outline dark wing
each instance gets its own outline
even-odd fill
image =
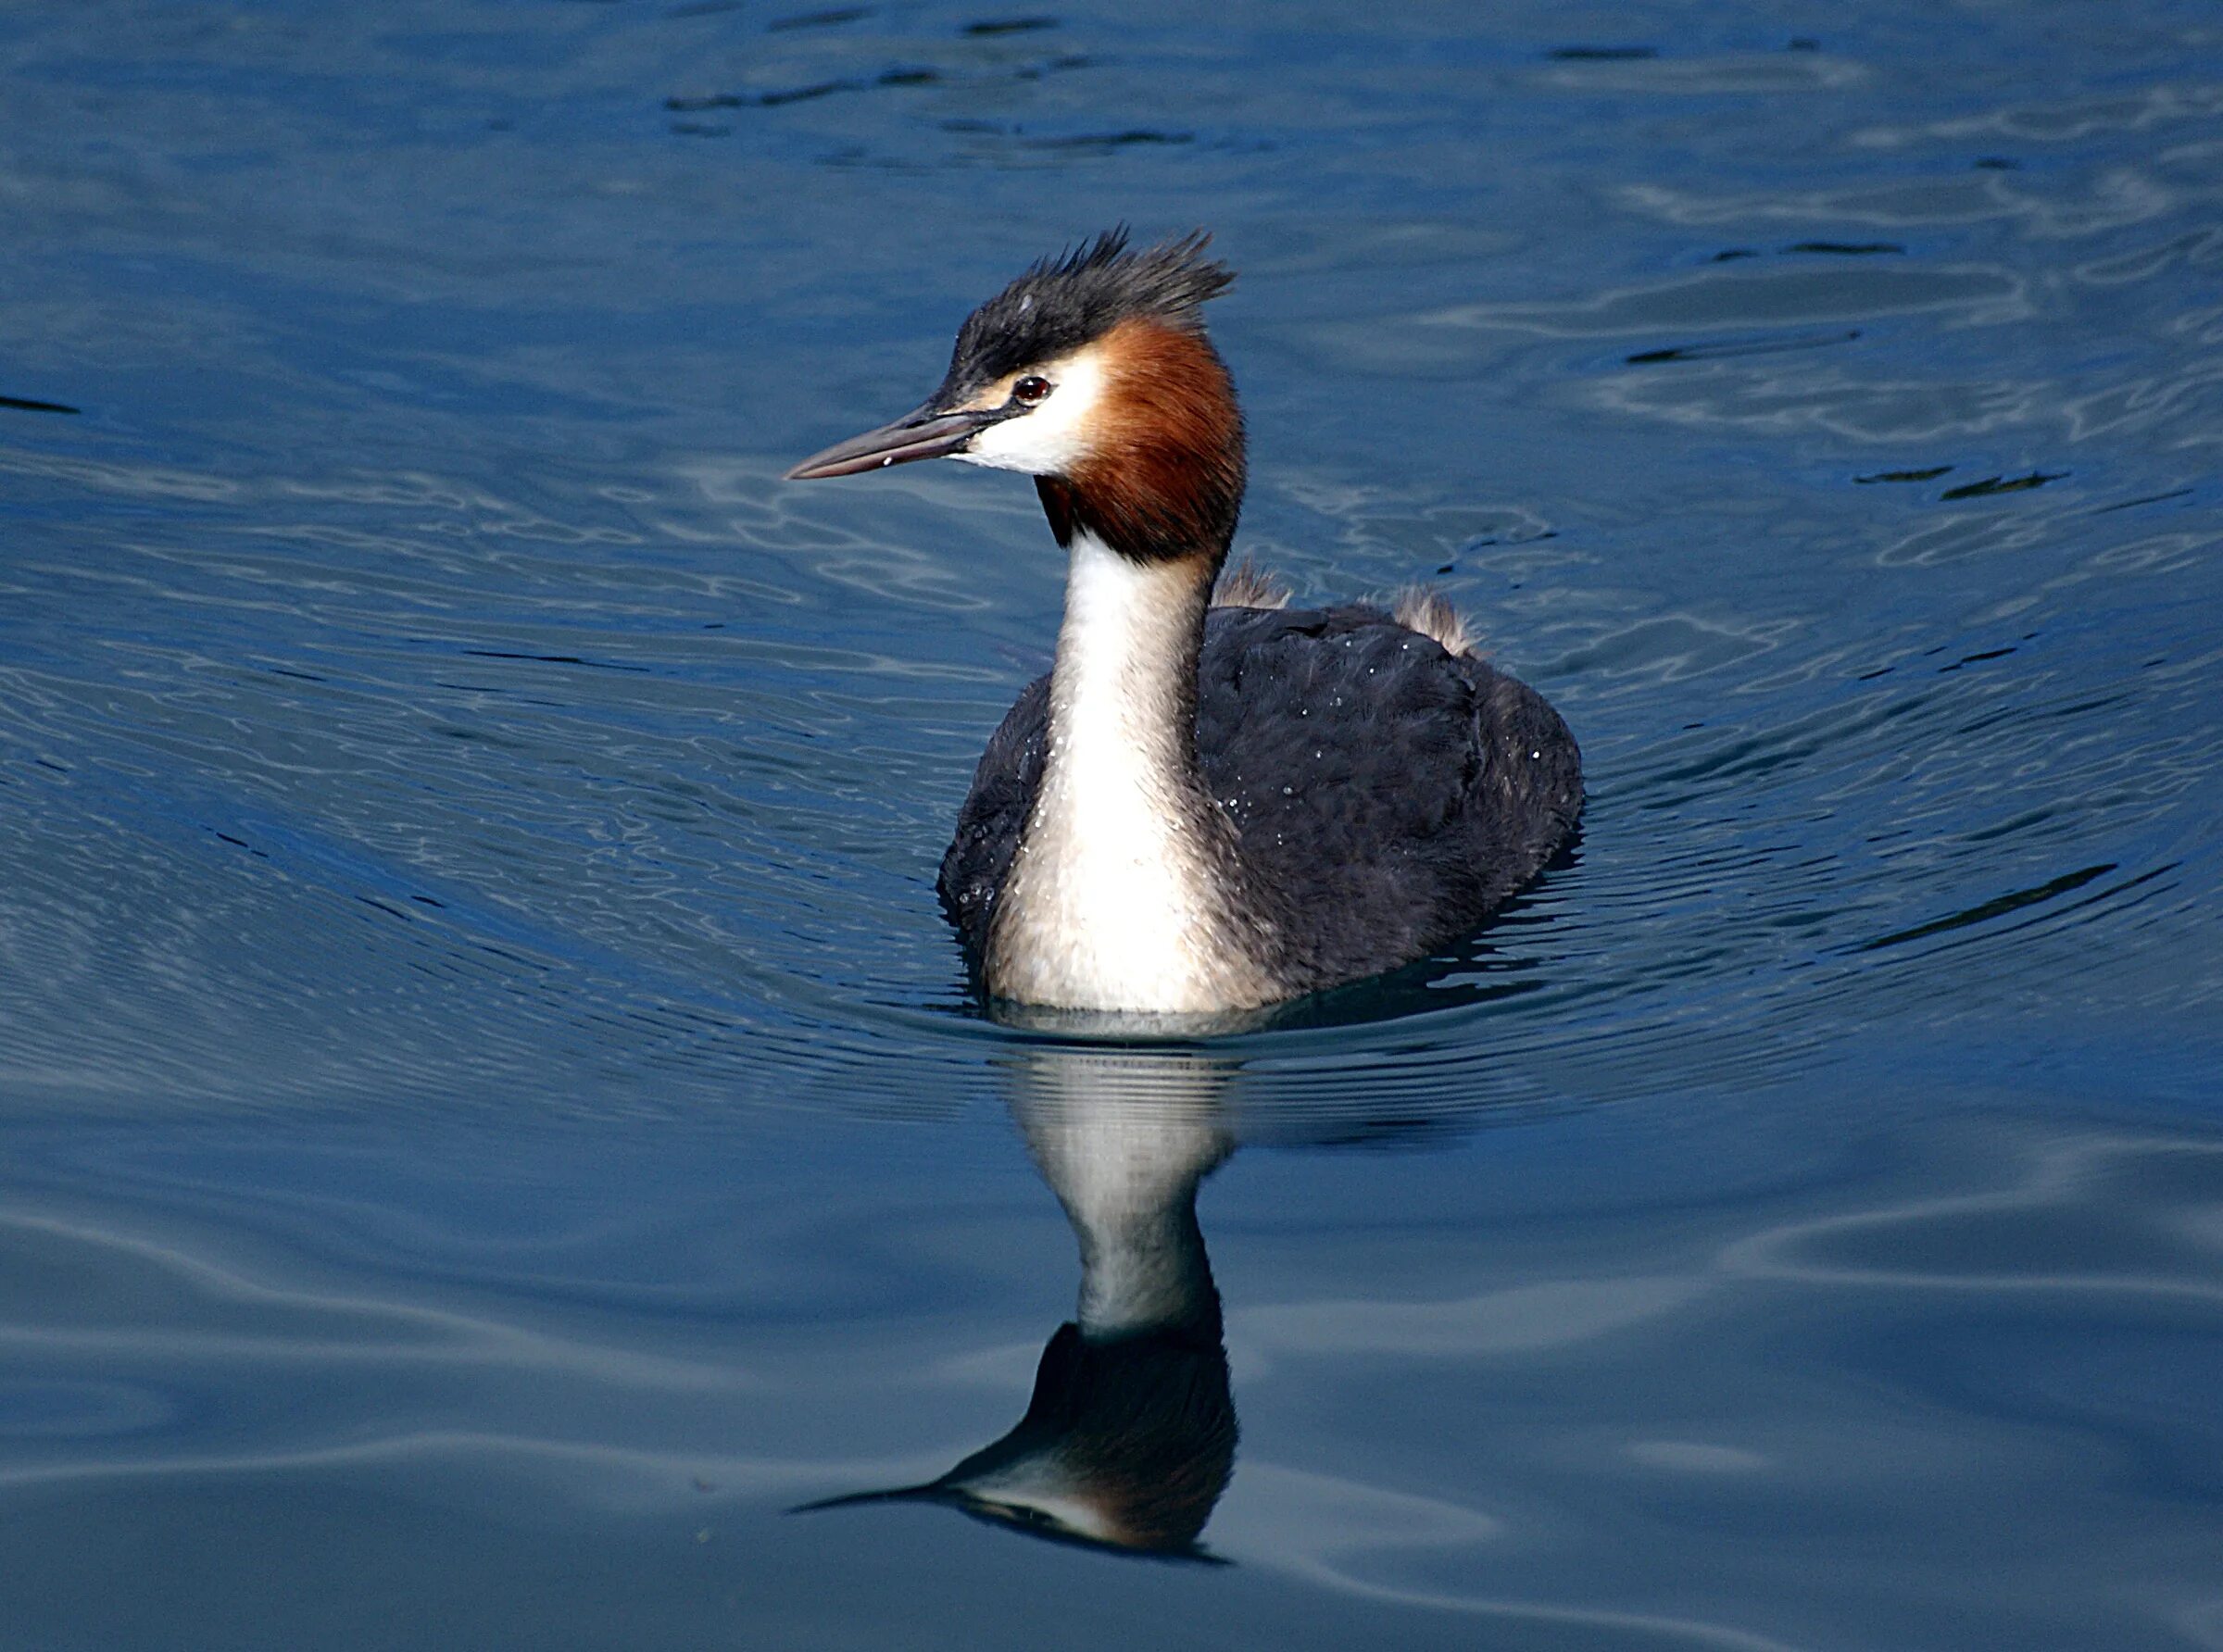
[[[1372,607],[1350,606],[1324,610],[1236,611],[1207,645],[1200,671],[1198,738],[1208,781],[1240,829],[1246,870],[1283,897],[1294,974],[1318,987],[1382,971],[1461,940],[1538,871],[1571,831],[1581,802],[1578,753],[1561,719],[1532,691],[1470,655],[1455,656]]]
[[[977,766],[972,790],[961,809],[954,838],[944,855],[937,883],[944,907],[973,959],[983,957],[996,900],[1007,874],[1039,782],[1048,731],[1049,677],[1044,674],[1024,689],[991,737]]]
[[[1199,667],[1198,742],[1208,787],[1239,829],[1246,873],[1287,919],[1288,972],[1312,989],[1380,972],[1461,939],[1538,871],[1572,830],[1581,801],[1578,752],[1562,720],[1536,694],[1472,656],[1455,656],[1371,607],[1320,610],[1212,609]],[[938,889],[968,948],[977,959],[1040,777],[1048,719],[1048,677],[1029,684],[989,741],[942,866]]]

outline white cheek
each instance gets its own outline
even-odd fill
[[[1087,451],[1085,436],[1102,390],[1102,369],[1096,359],[1083,355],[1044,370],[1056,386],[1050,395],[1030,412],[990,426],[979,432],[965,450],[953,456],[969,463],[1038,475],[1058,474],[1074,465]]]

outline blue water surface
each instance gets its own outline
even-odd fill
[[[0,16],[0,1647],[1291,1646],[1822,1649],[2223,1648],[2223,19],[2206,4],[1152,6],[593,0],[90,1]],[[965,311],[1032,259],[1122,219],[1149,237],[1205,225],[1242,279],[1210,319],[1245,395],[1254,469],[1239,545],[1316,601],[1433,581],[1576,731],[1592,792],[1578,849],[1479,940],[1427,969],[1185,1047],[1077,1044],[984,1016],[935,903],[933,874],[982,742],[1053,638],[1063,569],[1024,482],[943,465],[798,488],[785,466],[923,395]],[[1179,1261],[1163,1320],[1105,1369],[1063,1364],[1076,1287],[1146,1241]],[[1009,1488],[788,1512],[818,1499],[933,1481],[1027,1414],[1039,1363],[1067,1409],[1026,1501]]]

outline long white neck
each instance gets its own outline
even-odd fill
[[[1198,559],[1139,560],[1124,556],[1084,531],[1072,536],[1066,605],[1052,678],[1049,738],[1040,786],[999,904],[986,953],[986,984],[998,995],[1071,1008],[1181,1012],[1246,1007],[1275,996],[1229,920],[1230,828],[1205,795],[1193,745],[1197,661],[1212,569]]]

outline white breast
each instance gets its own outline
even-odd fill
[[[1186,605],[1166,582],[1190,577],[1182,569],[1131,561],[1084,532],[1072,541],[1066,609],[1052,685],[1050,745],[1036,805],[1000,904],[989,962],[991,991],[1027,1001],[1077,1008],[1181,1011],[1226,1007],[1232,960],[1222,955],[1209,859],[1181,778],[1176,741],[1179,671],[1193,670],[1178,629],[1189,622]]]

